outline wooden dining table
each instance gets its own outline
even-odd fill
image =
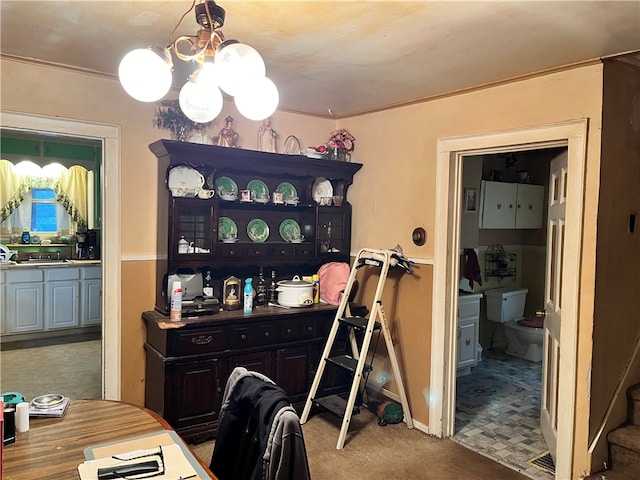
[[[2,480],[63,480],[80,479],[77,466],[85,461],[85,449],[92,446],[107,444],[136,437],[171,431],[170,425],[155,413],[142,407],[117,401],[99,400],[71,400],[66,413],[62,418],[30,418],[30,428],[27,432],[17,433],[15,443],[5,446],[2,465],[3,473]],[[201,468],[211,479],[217,479],[197,456],[193,455]],[[190,449],[177,435],[173,435],[191,453]]]

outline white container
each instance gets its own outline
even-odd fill
[[[284,280],[277,283],[278,301],[280,305],[291,307],[301,307],[313,305],[314,286],[312,282],[301,280],[299,276],[295,275],[292,280]]]
[[[16,405],[15,423],[15,427],[17,432],[27,432],[29,429],[29,402],[21,402]]]
[[[499,288],[487,290],[483,292],[486,298],[487,314],[487,319],[494,322],[503,323],[518,319],[523,317],[528,290],[521,288]]]
[[[170,308],[170,321],[180,321],[182,312],[182,291],[181,282],[177,281],[174,281],[172,286]]]

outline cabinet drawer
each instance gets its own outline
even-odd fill
[[[233,348],[244,348],[253,346],[255,344],[255,340],[252,337],[253,329],[249,327],[234,327],[228,329],[229,339],[228,344]]]
[[[460,301],[458,307],[458,316],[462,318],[463,317],[479,317],[479,308],[480,304],[478,299],[473,301],[467,301],[469,302]]]
[[[172,343],[174,347],[170,351],[170,355],[184,355],[206,353],[220,351],[225,348],[224,333],[222,329],[201,329],[198,330],[179,332],[175,335]]]
[[[11,271],[7,272],[7,277],[6,279],[7,283],[30,282],[39,282],[43,281],[43,269],[24,269],[26,270],[15,271]]]
[[[51,269],[47,269],[45,272],[45,281],[56,280],[78,280],[80,277],[80,273],[78,268],[55,268]]]
[[[265,257],[269,254],[269,250],[267,246],[263,244],[257,244],[253,245],[248,245],[245,249],[245,253],[247,257],[252,258],[258,258]]]
[[[219,246],[219,254],[221,258],[226,259],[242,259],[245,253],[245,247],[236,245],[223,244]]]
[[[273,246],[272,251],[272,257],[277,258],[291,258],[294,254],[294,249],[292,245],[281,244],[283,245],[277,245]]]
[[[313,257],[314,255],[314,249],[312,244],[308,244],[306,245],[295,245],[294,250],[296,258],[297,257]]]
[[[316,330],[315,322],[313,318],[305,318],[289,321],[282,321],[278,322],[277,329],[278,341],[294,341],[312,338],[315,336]]]

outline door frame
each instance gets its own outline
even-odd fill
[[[429,433],[441,437],[451,437],[455,432],[456,342],[456,305],[459,271],[460,226],[462,207],[462,161],[464,156],[501,153],[564,146],[568,148],[568,181],[565,242],[564,247],[563,272],[572,272],[563,278],[562,301],[563,328],[560,347],[559,404],[563,405],[563,415],[559,418],[556,478],[572,478],[575,416],[579,284],[582,237],[583,199],[585,176],[587,130],[587,118],[573,121],[478,135],[440,138],[437,144],[435,225],[441,226],[434,231],[434,252],[431,357],[429,408]]]
[[[2,128],[50,133],[97,139],[102,141],[103,160],[101,164],[102,218],[101,228],[102,232],[101,250],[102,284],[101,306],[102,310],[102,343],[101,347],[102,375],[102,398],[112,400],[120,400],[121,394],[121,300],[121,263],[120,172],[120,136],[121,126],[15,112],[2,111],[0,123]]]

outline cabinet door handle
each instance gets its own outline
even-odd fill
[[[520,203],[519,205],[518,203],[517,208],[520,209],[521,207]]]
[[[509,204],[509,208],[513,208],[513,204]]]
[[[532,210],[533,209],[533,205],[531,204],[528,205],[529,210]]]
[[[206,345],[212,342],[214,336],[210,335],[201,335],[197,337],[193,337],[191,340],[191,343],[197,345]]]
[[[457,334],[457,339],[459,339],[461,334],[461,331],[458,327]]]
[[[502,203],[497,203],[497,209],[501,209],[502,205]]]
[[[216,380],[216,390],[218,393],[222,393],[222,389],[221,387],[220,380],[218,377]]]
[[[470,344],[470,339],[467,339],[465,342],[468,347]]]

